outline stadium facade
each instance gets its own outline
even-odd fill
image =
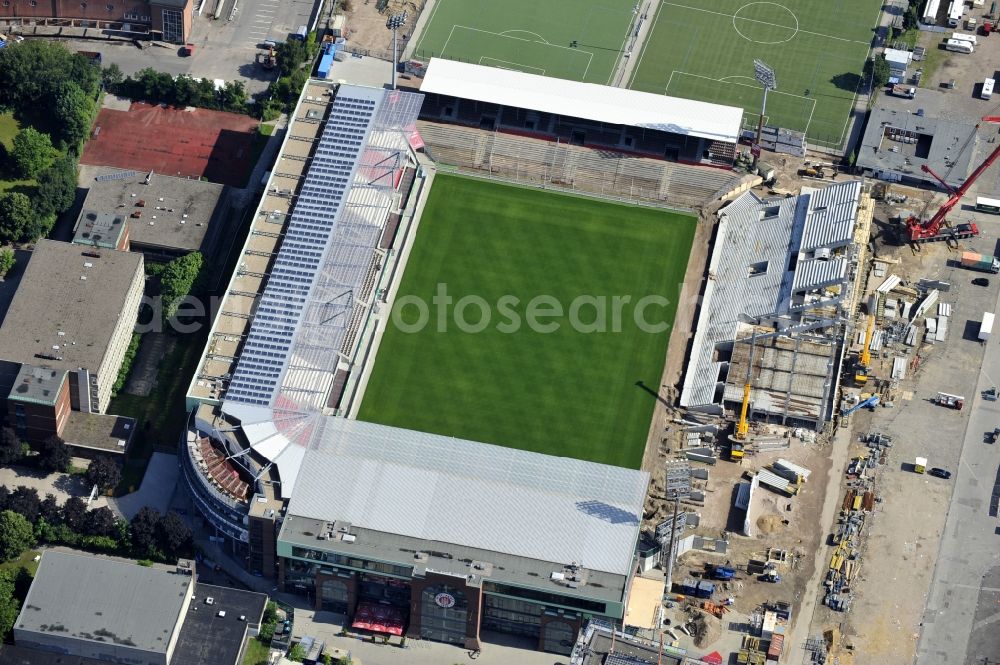
[[[355,421],[362,383],[373,362],[420,208],[434,172],[414,149],[422,144],[415,126],[423,95],[310,80],[302,93],[189,393],[190,425],[181,452],[183,477],[200,512],[256,574],[276,578],[282,590],[306,594],[318,608],[344,613],[356,629],[453,643],[478,649],[482,630],[519,635],[544,650],[568,654],[583,623],[593,617],[621,620],[629,595],[648,473]]]

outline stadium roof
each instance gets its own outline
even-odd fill
[[[326,418],[313,448],[305,453],[287,514],[323,520],[347,522],[367,529],[466,546],[545,561],[565,563],[577,562],[586,568],[617,574],[627,574],[633,558],[649,476],[645,472],[530,452],[342,418]]]
[[[155,567],[146,567],[107,558],[49,550],[44,552],[15,626],[16,631],[25,631],[118,645],[165,654],[175,631],[179,627],[186,596],[194,579],[190,576]]]
[[[743,112],[741,108],[721,105],[589,83],[585,83],[436,58],[432,58],[427,67],[420,91],[600,122],[652,129],[684,135],[734,143],[738,140]]]
[[[845,181],[822,188],[803,188],[799,196],[782,199],[762,199],[748,191],[719,212],[721,221],[709,267],[710,274],[681,397],[681,404],[689,408],[717,403],[718,387],[724,367],[730,363],[717,358],[717,347],[731,344],[737,337],[750,336],[749,324],[756,319],[782,318],[782,329],[793,329],[801,322],[803,310],[835,303],[846,296],[851,254],[843,249],[852,243],[861,189],[860,181]],[[823,291],[826,287],[840,285],[839,296],[829,296]],[[821,318],[811,314],[809,318],[821,323]]]

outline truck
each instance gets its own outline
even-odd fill
[[[935,404],[956,410],[961,410],[964,408],[965,398],[962,396],[940,392],[931,400]]]
[[[994,321],[994,313],[988,312],[984,312],[978,335],[978,339],[982,342],[986,342],[990,338]]]
[[[961,263],[962,267],[972,270],[994,274],[1000,273],[1000,259],[990,255],[984,255],[973,252],[963,252],[961,258]]]
[[[726,581],[732,580],[735,576],[736,570],[730,567],[707,564],[706,567],[706,572],[713,580]]]
[[[923,457],[916,457],[914,464],[914,472],[920,474],[924,474],[926,470],[927,464],[927,459]]]
[[[891,87],[891,94],[898,97],[911,99],[915,98],[916,92],[916,87],[908,85],[896,84]]]

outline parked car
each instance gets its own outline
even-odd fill
[[[952,475],[950,471],[940,468],[932,468],[927,472],[931,475],[943,479],[950,479],[951,475]]]
[[[990,281],[988,278],[980,277],[972,279],[972,284],[978,286],[987,287],[990,285]]]

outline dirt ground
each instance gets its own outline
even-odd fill
[[[388,17],[404,11],[408,12],[406,26],[400,30],[398,47],[401,54],[412,35],[420,14],[424,8],[427,0],[389,0],[387,9],[379,13],[376,0],[343,0],[341,6],[347,16],[348,38],[349,49],[375,57],[386,57],[391,60],[392,46],[392,32],[385,27]]]

